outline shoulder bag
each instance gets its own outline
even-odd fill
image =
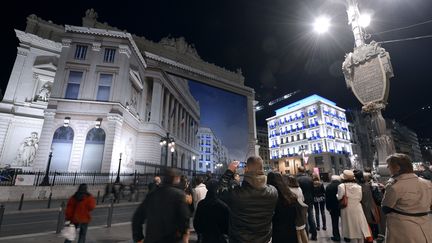
[[[346,194],[347,194],[346,188],[346,184],[344,184],[345,190],[344,196],[343,194],[341,201],[340,199],[339,203],[341,210],[342,208],[346,208],[348,204],[348,198]]]

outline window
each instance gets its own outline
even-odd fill
[[[300,134],[297,134],[297,140],[300,140]]]
[[[101,171],[105,141],[106,134],[102,128],[92,128],[87,134],[86,139],[81,166],[81,171],[90,172],[99,172]]]
[[[199,168],[202,168],[203,166],[201,162],[199,164]]]
[[[99,84],[98,88],[97,97],[96,99],[100,101],[108,101],[110,97],[110,87],[111,89],[113,75],[111,74],[100,74],[99,80]]]
[[[74,71],[70,71],[69,74],[68,83],[67,85],[65,98],[68,99],[77,99],[78,97],[80,87],[80,83],[82,79],[83,73],[83,72]]]
[[[322,166],[324,165],[323,161],[323,157],[319,156],[317,157],[315,157],[315,163],[317,167]]]
[[[206,155],[206,161],[210,161],[210,155]]]
[[[115,54],[116,50],[111,48],[105,48],[104,57],[103,61],[105,62],[112,63],[114,62]]]
[[[74,58],[78,60],[85,60],[86,56],[86,54],[88,47],[84,45],[76,45],[76,48]]]

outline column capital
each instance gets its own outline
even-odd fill
[[[129,58],[131,57],[131,53],[132,53],[130,48],[128,47],[130,46],[124,45],[119,45],[119,53],[124,54]]]
[[[100,51],[101,49],[101,43],[99,42],[93,42],[92,45],[92,50],[95,51]]]
[[[44,116],[46,120],[54,120],[55,118],[56,112],[48,110],[45,110],[44,112]]]
[[[71,46],[72,39],[71,41],[71,39],[67,39],[66,38],[62,39],[62,47],[67,47],[67,48]]]
[[[123,117],[121,115],[117,114],[110,113],[109,115],[108,113],[107,120],[110,122],[116,122],[123,123]]]

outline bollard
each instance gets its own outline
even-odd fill
[[[96,201],[96,205],[98,205],[99,204],[100,192],[98,189]]]
[[[4,205],[2,203],[0,206],[0,230],[1,232],[1,227],[4,213],[5,209]]]
[[[24,193],[22,193],[19,204],[18,210],[21,211],[22,209],[23,202],[24,198]]]
[[[52,192],[50,192],[48,200],[47,208],[49,209],[51,206]]]
[[[60,233],[63,228],[64,224],[64,211],[65,205],[64,200],[59,208],[59,212],[57,222],[56,234]]]
[[[108,209],[107,227],[110,228],[111,226],[112,221],[113,209],[114,205],[114,201],[115,200],[111,199],[110,207]]]

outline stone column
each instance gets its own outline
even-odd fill
[[[190,117],[188,113],[186,115],[186,133],[185,131],[186,137],[185,135],[186,139],[185,140],[186,144],[189,144],[190,134]]]
[[[108,128],[106,131],[106,137],[104,151],[102,166],[102,172],[117,172],[118,168],[118,163],[119,155],[121,151],[121,139],[123,120],[122,116],[118,114],[108,114],[107,118],[108,122]]]
[[[165,121],[164,127],[167,132],[169,129],[169,110],[170,98],[170,94],[168,89],[167,88],[165,93],[164,112],[164,123]]]
[[[376,158],[378,163],[377,165],[378,169],[378,173],[382,176],[386,177],[390,175],[387,168],[386,159],[389,155],[395,152],[395,148],[392,140],[387,132],[385,120],[382,115],[382,110],[386,106],[382,103],[370,103],[362,107],[363,112],[371,113],[371,117],[372,129],[374,130],[375,136],[374,140],[376,147]]]
[[[175,111],[174,128],[174,135],[178,137],[179,135],[179,116],[180,104],[177,100],[176,103]]]
[[[171,134],[174,134],[174,114],[173,112],[175,108],[175,98],[172,96],[170,100],[170,105],[169,116],[168,121],[169,119],[169,130]]]
[[[162,87],[161,83],[158,79],[154,79],[153,86],[152,98],[151,107],[151,113],[150,122],[160,124],[161,122],[160,118],[161,120],[162,96]]]
[[[14,64],[9,80],[7,88],[4,94],[3,101],[3,102],[7,101],[12,103],[14,100],[15,95],[20,79],[21,74],[25,71],[26,68],[28,68],[28,65],[25,65],[26,63],[27,56],[29,55],[29,51],[27,48],[19,47],[18,48],[17,55]],[[31,68],[26,70],[28,71],[26,72],[30,72]]]
[[[41,132],[39,140],[39,147],[37,151],[33,166],[33,171],[45,171],[47,164],[51,146],[52,142],[53,135],[56,128],[55,119],[55,111],[46,110],[44,116],[44,121]]]

